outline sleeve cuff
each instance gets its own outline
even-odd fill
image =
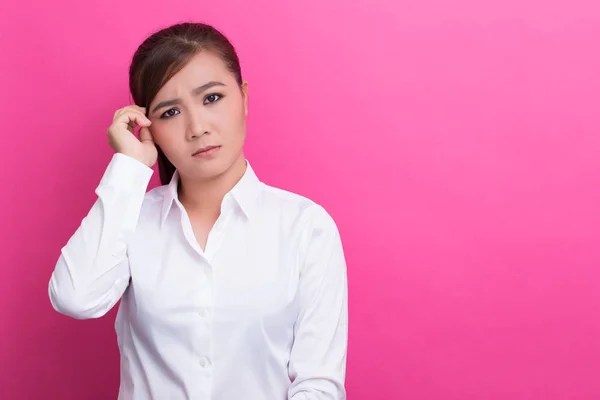
[[[115,153],[112,158],[101,180],[99,187],[108,187],[116,189],[118,191],[132,191],[136,192],[142,190],[146,190],[154,171],[143,163],[130,157],[120,153]]]

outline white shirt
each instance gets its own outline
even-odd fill
[[[49,298],[57,312],[79,319],[102,317],[121,299],[115,324],[120,352],[120,380],[119,399],[270,400],[330,400],[346,398],[344,387],[347,341],[347,286],[346,267],[340,237],[334,221],[322,207],[304,197],[268,186],[259,180],[248,163],[243,179],[224,197],[220,215],[209,235],[205,252],[196,242],[188,215],[177,197],[178,173],[169,184],[146,192],[153,171],[143,164],[122,154],[114,154],[96,191],[98,199],[62,251],[49,283]]]

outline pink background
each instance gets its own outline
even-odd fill
[[[350,292],[350,334],[347,385],[350,400],[407,399],[445,400],[486,399],[600,399],[600,113],[600,6],[597,0],[428,0],[178,1],[106,1],[94,3],[70,1],[3,2],[0,8],[1,223],[0,318],[0,399],[114,399],[118,384],[118,354],[113,327],[114,311],[100,320],[75,321],[54,313],[47,298],[47,283],[60,251],[95,199],[94,190],[112,154],[104,136],[114,110],[128,104],[127,65],[136,45],[153,30],[184,19],[204,20],[222,29],[238,48],[251,95],[247,155],[264,182],[306,195],[323,204],[338,221],[347,252]]]

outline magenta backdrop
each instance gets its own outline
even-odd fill
[[[1,212],[0,329],[0,398],[97,400],[117,398],[118,354],[113,326],[115,311],[100,320],[74,321],[53,312],[47,296],[47,283],[61,248],[95,200],[94,190],[111,156],[104,134],[115,109],[128,104],[127,66],[136,45],[153,30],[189,18],[211,23],[222,29],[238,47],[251,96],[247,156],[264,182],[309,196],[324,205],[338,222],[347,252],[350,292],[350,334],[347,385],[350,400],[422,399],[427,400],[600,399],[600,52],[600,3],[596,0],[445,0],[163,1],[88,1],[4,1],[0,7]]]

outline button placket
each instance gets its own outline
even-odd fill
[[[199,361],[199,365],[203,368],[206,368],[210,367],[210,360],[206,357],[201,357]]]
[[[226,233],[226,228],[234,214],[234,200],[229,192],[224,198],[221,207],[221,212],[210,233],[209,234],[206,247],[206,255],[209,260],[217,253],[222,243]]]
[[[198,317],[197,323],[203,333],[204,339],[201,343],[199,342],[196,354],[198,366],[205,371],[203,374],[208,380],[211,373],[211,362],[210,358],[213,350],[212,321],[210,317],[214,303],[214,292],[213,271],[207,260],[204,260],[202,264],[203,274],[201,281],[201,285],[198,287],[196,304],[197,306],[196,313]]]

